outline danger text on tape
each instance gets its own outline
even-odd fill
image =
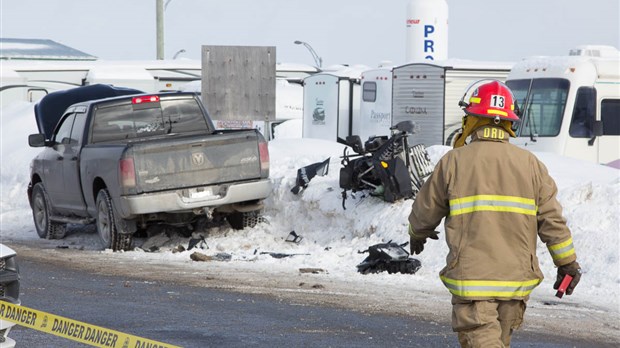
[[[75,341],[98,347],[129,348],[179,348],[179,347],[112,330],[67,318],[36,310],[23,306],[15,305],[8,302],[0,302],[0,318],[17,324],[26,327]]]

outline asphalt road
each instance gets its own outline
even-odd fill
[[[184,347],[417,347],[458,347],[456,337],[447,325],[403,316],[368,314],[356,311],[310,305],[280,300],[268,295],[245,294],[157,281],[147,281],[124,277],[93,274],[21,258],[20,263],[22,304],[29,307],[130,334]],[[84,347],[85,345],[16,325],[10,336],[18,342],[18,347]],[[560,337],[519,332],[513,338],[513,347],[602,347],[594,342],[582,342]]]

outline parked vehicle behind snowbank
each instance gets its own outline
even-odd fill
[[[6,301],[13,304],[20,304],[19,295],[19,271],[16,260],[16,255],[15,251],[3,244],[0,244],[0,301]],[[10,348],[15,347],[16,342],[7,336],[15,323],[0,319],[0,348]]]
[[[158,224],[190,225],[198,223],[199,218],[226,218],[232,227],[239,229],[255,224],[263,201],[271,192],[267,141],[255,130],[217,131],[198,97],[192,93],[134,94],[138,91],[111,87],[106,85],[94,85],[48,94],[35,108],[40,133],[29,136],[29,146],[46,148],[32,161],[28,195],[37,232],[41,238],[64,238],[66,223],[90,224],[94,221],[105,248],[124,250],[131,248],[133,232]]]
[[[614,48],[606,46],[584,46],[571,51],[571,56],[529,58],[515,64],[508,77],[506,83],[514,93],[522,112],[522,121],[517,133],[518,137],[513,143],[532,151],[552,152],[561,155],[604,164],[620,160],[620,53]]]

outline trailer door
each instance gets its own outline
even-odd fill
[[[304,91],[302,136],[305,138],[315,138],[336,141],[338,136],[339,102],[339,95],[340,89],[338,76],[327,74],[315,74],[304,79]]]
[[[444,99],[445,91],[444,86],[445,76],[443,67],[426,64],[413,64],[393,68],[392,125],[407,120],[413,121],[415,125],[415,133],[414,137],[416,145],[421,143],[427,146],[444,144]]]

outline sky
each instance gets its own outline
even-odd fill
[[[423,253],[415,256],[423,265],[415,275],[390,274],[360,275],[355,268],[367,254],[357,253],[372,245],[391,241],[403,243],[408,241],[407,220],[412,200],[401,200],[392,204],[360,193],[346,201],[347,210],[343,210],[339,182],[340,159],[344,145],[326,140],[301,138],[301,119],[287,121],[276,129],[276,139],[269,141],[270,163],[270,176],[273,186],[272,194],[265,202],[265,217],[268,222],[240,231],[233,231],[227,226],[213,228],[205,235],[207,247],[199,252],[212,256],[227,252],[236,266],[252,268],[253,272],[293,271],[303,267],[320,268],[328,272],[326,276],[339,281],[363,281],[366,287],[399,289],[404,288],[437,295],[437,299],[449,300],[449,294],[439,279],[438,273],[444,267],[447,250],[443,225],[439,225],[440,240],[427,242]],[[584,274],[573,295],[564,297],[557,306],[546,306],[555,315],[587,316],[587,312],[606,313],[614,323],[620,314],[620,170],[596,164],[558,156],[548,153],[535,153],[548,168],[559,189],[558,198],[563,207],[563,214],[572,233],[578,259]],[[0,242],[10,245],[15,241],[27,241],[48,246],[65,246],[103,252],[100,242],[94,228],[72,228],[65,239],[47,242],[40,240],[34,228],[31,212],[25,192],[28,184],[29,161],[42,149],[27,147],[27,135],[37,132],[32,103],[17,102],[1,110],[0,119],[2,169],[0,173]],[[147,253],[138,249],[118,254],[119,258],[133,262],[148,262],[152,260],[164,260],[188,266],[190,256],[195,250],[173,253],[171,248],[181,245],[188,248],[188,238],[177,237],[163,238],[159,235],[150,240],[136,239],[136,246],[146,247],[144,242],[160,246],[159,252]],[[537,254],[545,279],[533,292],[528,306],[545,307],[545,303],[558,303],[552,288],[557,271],[544,244],[538,241]],[[290,192],[295,183],[297,169],[328,159],[330,164],[327,175],[313,178],[306,189],[297,196]],[[450,149],[444,146],[430,146],[428,151],[433,164]],[[303,238],[298,244],[284,242],[291,230]],[[274,252],[300,255],[278,260],[262,252]]]
[[[314,60],[306,47],[292,43],[296,40],[307,42],[323,60],[323,67],[338,64],[362,64],[373,68],[383,61],[391,61],[396,65],[405,63],[407,5],[410,0],[262,0],[230,0],[224,1],[172,0],[167,3],[165,13],[164,44],[165,58],[171,58],[180,50],[185,50],[179,57],[200,59],[202,45],[276,46],[277,62],[314,64]],[[447,0],[449,13],[448,58],[513,62],[528,56],[543,55],[564,55],[573,47],[586,44],[612,45],[620,49],[620,2],[616,0],[530,0],[508,1],[486,0]],[[101,1],[65,0],[0,0],[0,38],[50,39],[106,60],[147,60],[156,58],[155,0],[111,0]]]

